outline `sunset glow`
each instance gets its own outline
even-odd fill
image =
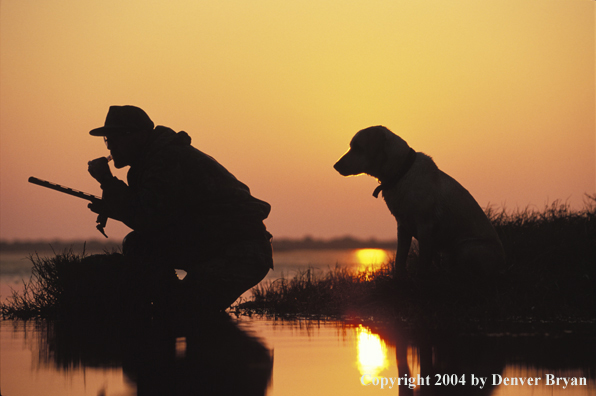
[[[354,252],[355,255],[359,264],[359,270],[363,270],[372,269],[387,262],[390,258],[386,250],[381,249],[377,249],[369,248],[367,249],[359,249]]]
[[[359,2],[355,1],[318,1],[282,2],[269,0],[216,2],[196,0],[99,2],[83,0],[1,1],[0,6],[0,237],[7,240],[50,238],[68,239],[103,238],[95,229],[95,216],[82,200],[47,191],[26,182],[30,175],[97,195],[102,192],[87,172],[87,161],[108,154],[104,143],[87,132],[103,124],[109,105],[131,104],[144,108],[156,124],[187,131],[196,147],[214,157],[251,188],[253,195],[273,205],[266,225],[275,237],[333,237],[347,234],[363,238],[395,238],[395,222],[383,202],[370,196],[378,182],[367,176],[343,178],[331,166],[346,150],[355,131],[373,125],[384,125],[404,138],[416,150],[431,155],[440,168],[462,183],[484,208],[490,204],[511,209],[529,206],[540,208],[558,198],[581,208],[584,194],[596,192],[595,149],[594,2],[526,0],[483,3],[476,0]],[[130,229],[115,221],[109,221],[105,233],[119,241]],[[125,180],[126,168],[115,173]]]

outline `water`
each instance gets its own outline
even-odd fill
[[[345,323],[336,321],[282,320],[242,317],[211,319],[196,327],[182,329],[154,328],[119,329],[99,326],[88,327],[81,323],[61,324],[41,322],[0,321],[0,391],[3,396],[36,395],[162,395],[177,394],[226,395],[358,395],[381,394],[420,395],[596,395],[596,351],[594,337],[578,336],[571,328],[554,336],[530,334],[496,334],[484,336],[427,336],[406,331],[390,324],[376,327],[365,323]],[[290,276],[311,266],[323,271],[336,266],[362,267],[388,259],[391,253],[383,252],[342,251],[297,251],[276,253],[276,270],[267,277],[271,281],[282,275]],[[2,299],[10,286],[18,289],[22,278],[29,276],[31,266],[23,254],[0,254]],[[575,379],[576,383],[564,383],[562,377]],[[399,377],[405,385],[397,386]]]

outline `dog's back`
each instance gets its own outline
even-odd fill
[[[417,153],[416,161],[401,182],[394,187],[383,192],[383,196],[390,210],[398,222],[411,222],[414,229],[418,228],[419,224],[430,223],[433,228],[433,248],[448,254],[449,262],[456,265],[463,270],[476,272],[489,273],[503,266],[505,259],[503,248],[497,233],[484,211],[470,193],[460,183],[437,167],[432,158],[422,153]],[[417,229],[412,234],[417,238]]]

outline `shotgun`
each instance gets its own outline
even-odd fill
[[[77,190],[34,177],[29,177],[28,181],[33,184],[34,184],[51,189],[77,197],[83,199],[87,200],[93,203],[101,202],[101,198],[97,196],[93,195]],[[107,221],[108,217],[104,214],[99,214],[96,221],[98,223],[96,226],[99,231],[107,238],[107,236],[104,231]]]

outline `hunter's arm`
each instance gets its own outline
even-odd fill
[[[154,232],[158,230],[163,230],[179,221],[186,216],[180,204],[180,198],[183,194],[185,182],[180,163],[176,157],[158,155],[153,157],[151,163],[139,169],[130,168],[128,179],[128,185],[123,181],[113,176],[101,184],[103,192],[102,200],[104,201],[108,216],[120,221],[135,230]]]

